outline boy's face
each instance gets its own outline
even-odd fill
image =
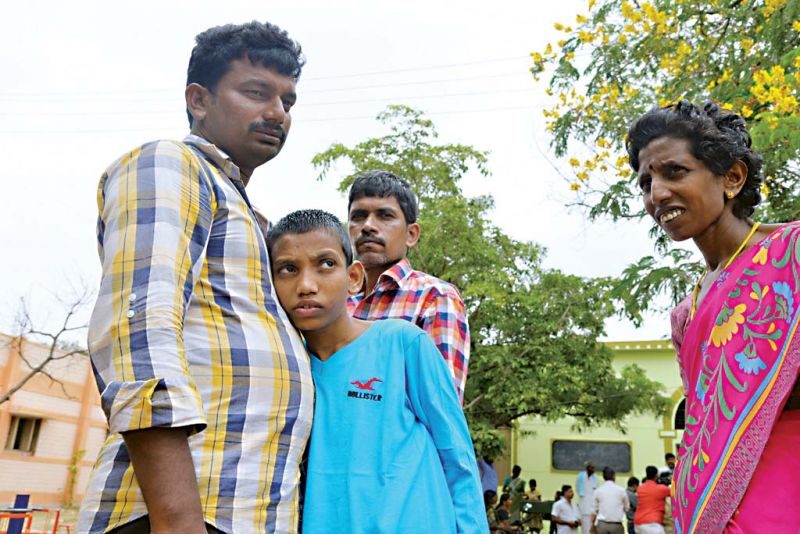
[[[279,300],[296,328],[304,333],[327,329],[347,313],[347,292],[358,292],[363,280],[363,267],[357,262],[348,267],[340,240],[327,230],[316,230],[302,234],[285,234],[274,243],[272,249],[272,268],[275,287]]]

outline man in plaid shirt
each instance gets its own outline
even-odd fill
[[[355,317],[366,320],[397,318],[412,322],[427,332],[433,339],[449,367],[459,397],[462,401],[467,374],[469,355],[469,333],[464,304],[457,289],[453,285],[426,273],[414,270],[407,257],[408,250],[416,244],[420,236],[420,227],[417,222],[418,206],[416,196],[406,180],[387,171],[378,170],[364,172],[357,177],[350,189],[348,204],[348,224],[350,236],[355,246],[357,258],[364,266],[367,274],[364,289],[349,300],[350,310]]]

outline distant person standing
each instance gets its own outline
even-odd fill
[[[518,464],[512,467],[512,479],[509,483],[509,494],[512,500],[510,509],[512,522],[520,520],[520,514],[525,494],[525,482],[521,475],[521,468]]]
[[[665,453],[665,466],[660,468],[659,471],[658,482],[662,484],[669,485],[671,484],[674,471],[676,463],[676,458],[675,454],[671,453]]]
[[[626,513],[627,521],[627,530],[628,534],[635,534],[634,525],[634,515],[638,505],[637,489],[638,489],[640,483],[638,478],[634,477],[630,477],[627,482],[626,492],[630,503],[630,507]]]
[[[549,534],[557,534],[557,523],[553,520],[552,515],[552,506],[551,508],[551,513],[546,516],[549,521]],[[554,496],[553,505],[559,501],[562,497],[562,493],[559,489],[558,491],[556,491]]]
[[[604,483],[594,492],[594,512],[591,519],[591,523],[596,525],[596,534],[624,534],[625,529],[626,513],[629,509],[630,505],[626,490],[615,484],[615,471],[610,467],[604,467],[603,472]]]
[[[478,457],[477,462],[481,479],[482,489],[485,492],[489,490],[496,492],[498,488],[498,476],[493,464],[493,459],[485,456],[482,457]]]
[[[578,507],[581,518],[581,528],[583,534],[589,534],[592,524],[591,518],[594,504],[594,491],[599,487],[599,480],[595,470],[595,466],[590,460],[584,463],[586,469],[578,475],[576,482],[576,490],[579,498]]]
[[[537,490],[537,481],[534,479],[529,479],[529,490],[525,495],[525,500],[528,502],[542,502],[542,496],[541,492]],[[541,531],[543,527],[543,518],[541,514],[536,513],[530,515],[529,519],[526,525],[530,530],[537,533]]]
[[[573,502],[574,492],[570,485],[563,485],[561,492],[561,498],[553,506],[551,513],[551,522],[554,522],[557,526],[556,530],[557,534],[578,534],[578,528],[581,523],[580,513],[577,507]]]
[[[663,525],[666,500],[670,495],[670,487],[657,483],[658,469],[654,466],[646,466],[646,480],[639,487],[637,491],[638,504],[634,517],[635,534],[664,534],[665,531]]]

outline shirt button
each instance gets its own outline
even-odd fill
[[[127,313],[127,317],[130,318],[132,318],[135,314],[136,313],[132,310],[129,310]]]
[[[135,293],[131,293],[129,296],[129,300],[130,302],[134,302],[135,301],[137,297]]]

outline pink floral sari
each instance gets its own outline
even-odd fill
[[[687,399],[685,431],[673,480],[673,507],[677,533],[716,533],[725,530],[747,490],[765,447],[797,378],[800,363],[800,222],[785,225],[745,252],[726,269],[708,292],[694,317],[689,319],[686,301],[673,312],[674,341],[679,349],[679,361]],[[775,488],[786,492],[790,488]]]

